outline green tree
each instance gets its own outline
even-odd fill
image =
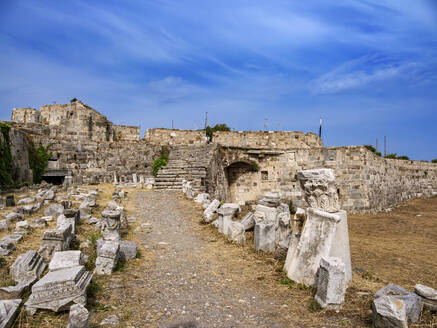
[[[70,100],[70,103],[76,102],[79,100],[76,98],[74,98]]]
[[[217,124],[213,127],[207,126],[205,130],[206,132],[206,134],[210,141],[212,141],[214,132],[219,131],[231,131],[231,130],[226,124],[222,123],[223,124]]]
[[[51,157],[53,153],[49,152],[50,144],[45,147],[40,144],[37,149],[31,142],[28,150],[29,158],[29,165],[33,172],[33,182],[37,184],[42,181],[42,177],[47,171],[48,162]]]
[[[430,162],[434,163],[437,163],[437,157],[436,159],[434,159]]]

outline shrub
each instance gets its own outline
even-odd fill
[[[387,154],[387,155],[383,157],[385,158],[396,159],[405,160],[409,160],[409,157],[404,155],[400,156],[396,156],[398,155],[395,153],[390,153],[392,154]]]
[[[373,146],[369,145],[364,145],[365,148],[372,152],[376,154],[376,155],[381,157],[381,152],[377,152],[375,148]]]
[[[156,159],[152,165],[152,173],[155,177],[156,176],[159,170],[164,166],[166,166],[168,160],[169,154],[170,151],[168,147],[162,147],[161,150],[160,157]]]
[[[10,140],[9,136],[10,126],[4,123],[0,123],[0,186],[8,186],[12,184],[12,159],[10,147]]]
[[[28,150],[29,158],[29,165],[33,172],[33,182],[37,184],[42,181],[42,176],[47,172],[48,160],[52,157],[52,153],[48,150],[51,146],[50,144],[45,147],[40,144],[36,150],[34,145],[31,141]]]
[[[206,134],[210,141],[212,141],[213,137],[213,133],[217,131],[231,131],[231,130],[226,124],[222,123],[223,124],[217,124],[213,127],[207,126],[205,130]]]
[[[76,102],[79,100],[76,98],[72,98],[70,101],[70,103]]]
[[[437,163],[437,159],[434,159],[430,162],[434,163]]]

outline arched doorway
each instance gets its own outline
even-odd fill
[[[226,169],[226,175],[228,183],[229,191],[228,195],[229,197],[229,201],[236,203],[252,201],[256,199],[257,190],[259,189],[258,182],[258,164],[254,162],[246,161],[236,161],[229,165]]]

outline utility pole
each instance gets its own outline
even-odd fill
[[[378,140],[376,137],[376,152],[378,152]]]
[[[174,129],[174,120],[172,120],[172,129]]]
[[[267,131],[268,129],[268,123],[267,125],[268,119],[266,118],[263,120],[265,121],[264,124],[264,131]]]
[[[208,112],[206,112],[205,121],[205,129],[206,129],[208,121]]]
[[[319,133],[319,138],[321,138],[322,132],[322,117],[320,117]]]
[[[280,131],[280,122],[278,125],[278,131]]]
[[[384,158],[387,154],[387,147],[386,140],[386,136],[384,136]]]

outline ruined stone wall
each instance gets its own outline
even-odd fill
[[[343,209],[359,213],[380,211],[396,205],[406,200],[416,197],[427,197],[437,194],[437,165],[432,163],[398,160],[384,159],[375,155],[363,147],[342,147],[301,149],[281,151],[263,150],[246,150],[239,148],[229,148],[223,147],[222,152],[223,167],[226,183],[225,198],[220,200],[252,203],[266,192],[273,191],[280,192],[285,199],[292,200],[296,206],[304,206],[303,193],[300,184],[296,178],[297,171],[301,170],[326,167],[334,170],[336,176],[339,196]],[[223,195],[223,190],[217,191],[212,189],[213,194]],[[210,185],[217,186],[218,182]]]
[[[39,135],[30,135],[30,137],[36,145],[41,144],[46,145],[51,144],[50,150],[53,154],[53,159],[49,162],[50,168],[56,169],[69,170],[73,174],[73,184],[90,184],[106,182],[113,182],[115,172],[117,179],[127,182],[132,182],[132,174],[142,175],[146,177],[151,176],[151,166],[155,158],[159,156],[160,146],[152,146],[142,141],[100,142],[90,140],[73,142],[69,139],[65,139],[59,138],[55,139]]]
[[[182,130],[172,129],[156,128],[154,129],[147,129],[144,138],[145,141],[151,144],[162,145],[197,145],[206,144],[206,139],[205,132],[201,130]]]
[[[40,113],[37,109],[31,108],[18,108],[13,110],[11,117],[11,121],[17,122],[28,123],[40,123],[41,121]]]
[[[265,132],[261,131],[234,131],[230,132],[222,131],[214,132],[213,141],[223,146],[230,147],[255,148],[284,149],[296,149],[301,148],[322,147],[322,141],[316,134],[312,133],[303,134],[302,132],[272,131]]]
[[[139,141],[140,139],[140,128],[138,127],[133,126],[113,125],[112,128],[113,128],[114,140],[117,141],[123,141],[121,140],[130,141]]]

